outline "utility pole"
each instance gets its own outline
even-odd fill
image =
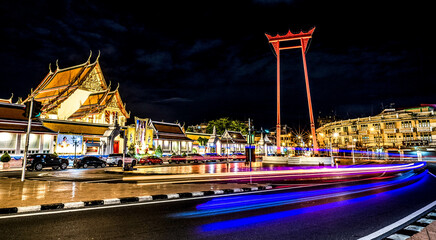
[[[248,122],[248,146],[249,152],[248,150],[249,157],[248,155],[249,161],[250,171],[252,170],[251,159],[252,155],[251,157],[251,121],[249,117]]]
[[[252,162],[251,145],[251,121],[249,117],[248,122],[248,149],[249,159],[250,175],[250,184],[252,184],[252,179],[251,175],[252,167]]]
[[[24,156],[22,166],[22,170],[21,181],[23,182],[25,178],[25,173],[27,162],[27,157],[29,141],[30,134],[31,128],[32,117],[33,107],[33,103],[34,99],[32,98],[31,97],[30,105],[30,109],[28,112],[28,123],[25,142]],[[26,111],[27,113],[27,108]]]

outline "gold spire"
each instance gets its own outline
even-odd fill
[[[89,63],[92,55],[92,50],[90,50],[90,54],[88,58],[87,63]]]
[[[98,50],[98,55],[96,59],[96,63],[97,62],[100,56],[100,50]]]

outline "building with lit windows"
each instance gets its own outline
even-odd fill
[[[403,109],[386,109],[379,114],[375,116],[338,121],[325,124],[317,129],[317,137],[320,148],[329,148],[330,144],[337,149],[350,149],[354,148],[372,152],[373,153],[398,153],[402,154],[406,153],[419,151],[426,155],[434,155],[436,146],[436,117],[435,112],[436,104],[423,104],[419,107]]]

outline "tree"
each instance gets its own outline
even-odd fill
[[[133,143],[131,143],[128,148],[128,152],[132,155],[136,154],[135,153],[135,144]]]
[[[0,161],[3,162],[9,162],[11,159],[10,155],[6,152],[1,156],[1,160]]]
[[[248,133],[248,127],[246,123],[238,120],[231,120],[227,117],[223,118],[222,118],[215,120],[213,120],[209,121],[206,129],[206,133],[212,134],[213,132],[213,127],[215,126],[217,134],[222,135],[226,129],[232,131],[236,131],[240,132],[244,135]]]
[[[161,147],[159,144],[157,148],[156,147],[155,155],[158,157],[162,157],[163,152]]]
[[[200,146],[206,146],[206,145],[208,141],[208,139],[207,138],[199,137],[197,140]]]

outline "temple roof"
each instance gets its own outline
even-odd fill
[[[222,136],[221,141],[221,142],[225,143],[223,142],[229,141],[233,143],[239,143],[246,144],[247,142],[245,138],[241,132],[232,131],[228,131],[226,130]]]
[[[186,136],[181,127],[179,124],[170,123],[154,121],[150,121],[150,125],[154,128],[156,138],[158,139],[177,140],[192,141],[191,139]]]
[[[20,104],[0,103],[0,132],[7,132],[26,133],[27,129],[28,119],[23,116],[25,111],[25,106]],[[31,133],[38,133],[54,134],[56,133],[47,128],[43,126],[41,122],[37,118],[33,118],[31,125]]]
[[[119,93],[117,89],[111,92],[107,88],[107,90],[90,94],[86,100],[77,111],[70,116],[69,119],[76,119],[85,117],[91,115],[97,114],[107,107],[114,99],[117,105],[120,109],[125,117],[128,118],[130,117],[130,114],[126,111],[122,101]]]
[[[24,102],[29,101],[31,97],[43,104],[43,111],[49,111],[60,104],[79,88],[80,88],[91,72],[95,69],[99,76],[101,87],[106,90],[107,85],[101,72],[100,66],[97,59],[93,64],[88,61],[82,64],[62,69],[57,68],[54,72],[50,71],[38,86]]]
[[[68,117],[68,119],[77,119],[85,117],[89,115],[96,114],[100,112],[111,103],[112,99],[115,99],[119,108],[125,117],[129,119],[129,115],[127,112],[119,94],[118,89],[110,92],[110,85],[107,85],[98,61],[99,55],[94,63],[90,63],[90,56],[85,63],[62,69],[61,70],[56,62],[57,67],[55,71],[50,70],[43,80],[27,98],[24,102],[29,101],[33,96],[36,101],[42,102],[42,110],[46,113],[58,107],[75,92],[79,89],[91,92],[87,99],[83,102],[78,110]]]
[[[106,131],[107,131],[109,126],[105,124],[98,124],[86,123],[67,121],[47,119],[43,119],[43,125],[48,128],[54,131],[59,133],[74,134],[88,135],[99,136],[103,136],[105,132]]]
[[[114,95],[115,94],[110,94],[109,89],[103,91],[90,94],[84,103],[82,103],[81,107],[68,118],[70,119],[74,119],[86,117],[87,115],[91,115],[99,113],[101,110],[105,108],[110,101]]]

